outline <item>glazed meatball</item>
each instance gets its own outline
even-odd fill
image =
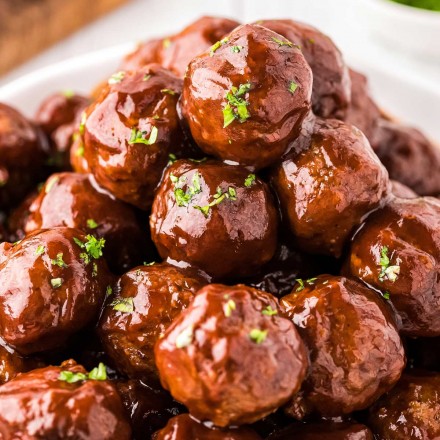
[[[397,385],[370,408],[369,415],[369,424],[374,433],[377,440],[431,440],[440,438],[440,396],[439,392],[440,378],[439,374],[420,371],[405,373]]]
[[[99,375],[87,374],[83,367],[72,361],[64,362],[60,367],[47,367],[23,374],[0,387],[0,431],[6,439],[70,439],[131,440],[131,430],[120,399],[115,387],[106,379],[106,374],[99,370]]]
[[[147,250],[148,236],[137,217],[133,208],[116,199],[93,184],[93,180],[89,175],[65,172],[54,174],[50,177],[42,188],[38,196],[29,207],[29,212],[24,228],[25,232],[29,233],[39,229],[48,229],[63,226],[79,229],[106,240],[106,259],[113,271],[120,273],[142,262],[148,254]]]
[[[340,258],[343,249],[353,230],[365,215],[379,206],[389,187],[389,182],[387,172],[374,153],[364,135],[358,129],[336,120],[317,120],[308,149],[290,156],[275,169],[272,182],[278,195],[286,223],[294,238],[298,247],[307,252],[329,255]]]
[[[154,389],[147,386],[140,381],[136,380],[130,380],[125,382],[121,381],[116,383],[117,388],[122,400],[124,406],[130,418],[133,434],[133,440],[144,440],[149,439],[156,431],[165,427],[169,419],[183,412],[184,410],[183,406],[174,401],[167,391],[160,389]]]
[[[176,316],[188,306],[194,295],[206,282],[196,271],[189,269],[183,269],[164,264],[155,264],[151,266],[143,266],[133,269],[122,276],[118,282],[113,296],[111,296],[100,320],[99,331],[106,351],[120,371],[131,377],[138,377],[148,383],[157,382],[158,375],[154,360],[154,347],[156,340],[160,338]]]
[[[366,77],[360,73],[350,69],[351,89],[351,102],[346,113],[344,120],[347,123],[355,126],[363,132],[370,142],[372,142],[375,133],[377,122],[381,116],[381,112],[375,102],[371,97],[368,85],[368,81]]]
[[[187,414],[183,414],[171,419],[165,428],[158,432],[153,437],[154,440],[232,440],[261,440],[261,437],[249,428],[223,429],[210,428],[199,422]]]
[[[25,226],[30,213],[29,209],[34,201],[38,196],[39,192],[36,190],[28,194],[24,200],[15,208],[11,210],[7,219],[8,241],[15,242],[24,238],[26,234],[25,230]]]
[[[0,103],[0,211],[19,204],[21,200],[31,189],[43,175],[43,167],[47,159],[48,147],[47,142],[41,131],[17,111],[9,106]]]
[[[310,68],[298,47],[280,35],[258,25],[244,25],[233,31],[227,39],[192,60],[185,78],[182,96],[182,113],[188,124],[195,141],[204,152],[226,160],[234,161],[257,169],[266,167],[277,161],[289,148],[290,144],[299,135],[303,121],[309,113],[311,105],[312,75]]]
[[[170,391],[173,397],[187,406],[192,415],[202,421],[208,420],[221,427],[251,423],[271,413],[289,400],[300,387],[307,368],[307,355],[303,344],[291,322],[282,316],[278,301],[271,295],[243,285],[230,287],[217,284],[211,284],[201,289],[188,308],[181,313],[167,330],[163,338],[158,340],[155,350],[156,362],[163,386]]]
[[[51,349],[59,346],[67,340],[69,336],[88,325],[96,319],[101,307],[109,280],[109,275],[105,261],[101,256],[104,240],[99,240],[76,229],[63,228],[34,232],[17,244],[4,243],[0,246],[0,333],[5,341],[23,354],[27,354]]]
[[[295,424],[269,437],[268,440],[289,440],[293,439],[298,440],[321,440],[324,438],[327,440],[373,440],[373,434],[367,426],[358,423],[340,422],[319,422],[321,423],[301,424]]]
[[[440,200],[428,197],[413,199],[395,199],[385,207],[372,214],[352,240],[351,249],[345,268],[346,273],[358,278],[374,288],[383,292],[397,310],[402,321],[401,333],[411,336],[440,336]]]
[[[271,259],[276,249],[278,216],[273,199],[266,184],[244,168],[213,161],[198,163],[180,160],[169,167],[156,194],[150,219],[152,238],[161,256],[176,261],[183,261],[200,268],[209,275],[217,279],[241,277],[252,274],[262,265]]]
[[[12,348],[3,343],[0,338],[0,384],[3,384],[9,381],[15,377],[19,374],[33,369],[39,367],[41,363],[39,360],[23,356],[18,353]]]
[[[423,195],[440,195],[440,151],[439,147],[432,144],[419,130],[382,119],[378,122],[372,145],[376,153],[387,169],[391,178],[403,183],[412,189],[418,194]]]
[[[224,18],[212,17],[202,17],[188,26],[179,33],[168,38],[150,41],[141,45],[137,50],[127,56],[124,61],[122,68],[128,70],[136,70],[144,66],[149,63],[158,63],[171,71],[180,77],[184,76],[188,65],[191,60],[217,42],[239,25],[236,21]]]
[[[341,277],[324,275],[304,281],[300,280],[296,289],[290,294],[281,299],[281,304],[285,309],[288,317],[295,323],[301,336],[310,350],[310,370],[299,394],[295,396],[287,411],[295,417],[300,419],[313,412],[323,416],[340,416],[366,408],[397,382],[405,365],[405,356],[401,340],[395,326],[393,314],[379,295],[356,281]]]
[[[75,132],[72,137],[72,143],[69,154],[70,156],[70,163],[71,167],[75,172],[85,174],[91,173],[90,172],[87,161],[84,156],[84,142],[82,137],[79,132]]]
[[[412,189],[401,183],[397,181],[393,180],[391,180],[391,190],[394,196],[398,197],[399,198],[417,198],[418,196]]]
[[[269,29],[283,36],[300,47],[302,52],[312,71],[313,75],[312,106],[314,113],[323,118],[332,118],[343,119],[351,99],[351,81],[348,69],[339,50],[330,38],[314,27],[292,20],[261,20],[256,23]]]
[[[42,129],[48,137],[51,142],[52,149],[51,154],[50,163],[61,169],[65,169],[69,167],[69,151],[72,144],[72,137],[80,123],[82,113],[89,104],[89,98],[76,94],[72,90],[67,90],[63,92],[56,93],[48,97],[42,102],[35,115],[35,121]]]
[[[84,157],[98,184],[109,191],[117,198],[143,209],[148,209],[151,205],[155,188],[169,159],[169,154],[177,148],[183,140],[176,108],[176,103],[181,91],[181,80],[158,65],[151,65],[135,72],[118,72],[109,79],[109,83],[95,103],[87,109],[84,130]]]

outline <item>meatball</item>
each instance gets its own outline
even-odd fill
[[[311,68],[313,75],[312,106],[314,113],[323,118],[332,118],[343,119],[351,100],[351,81],[348,69],[339,50],[330,38],[314,27],[292,20],[261,20],[256,23],[269,29],[283,36],[292,42],[299,45],[304,56]]]
[[[40,366],[41,362],[39,360],[22,356],[18,353],[12,348],[3,343],[0,338],[0,384],[3,384],[9,381],[15,377],[20,373],[31,370]]]
[[[394,323],[394,316],[379,295],[356,281],[347,278],[324,275],[304,281],[300,280],[296,289],[290,294],[281,299],[281,304],[285,309],[287,315],[294,323],[310,351],[310,370],[299,394],[295,396],[288,410],[294,417],[301,418],[310,413],[316,413],[323,416],[340,416],[366,408],[397,382],[405,365],[405,356],[403,346]]]
[[[26,234],[25,230],[25,226],[30,213],[29,209],[34,201],[38,196],[39,192],[36,190],[28,194],[18,206],[12,210],[11,210],[7,219],[7,227],[9,234],[8,241],[14,242],[20,240],[24,238]]]
[[[183,114],[197,144],[206,153],[258,169],[266,167],[279,160],[299,134],[304,120],[310,111],[312,86],[312,72],[299,48],[282,36],[258,25],[244,25],[233,31],[227,39],[223,40],[191,61],[185,78],[181,101]]]
[[[84,174],[88,174],[90,171],[86,160],[84,156],[84,142],[82,137],[79,132],[75,132],[72,137],[72,144],[70,150],[70,163],[71,167],[75,172]]]
[[[0,245],[0,329],[0,333],[6,342],[23,354],[28,354],[51,349],[63,344],[69,336],[83,328],[97,318],[106,292],[109,276],[105,260],[101,258],[104,241],[75,229],[65,228],[55,228],[34,232],[17,244],[4,243]]]
[[[157,62],[180,77],[184,76],[190,60],[207,49],[222,38],[240,24],[236,21],[224,18],[204,16],[197,20],[185,28],[179,33],[168,38],[150,41],[141,45],[137,50],[127,56],[124,61],[122,68],[128,70],[137,70],[149,63]]]
[[[82,113],[90,102],[89,98],[76,94],[72,90],[67,90],[63,92],[56,93],[48,97],[42,102],[35,115],[35,121],[43,130],[51,142],[52,149],[51,153],[50,164],[62,169],[69,169],[69,151],[72,144],[72,137],[80,123]]]
[[[440,397],[439,393],[440,379],[440,374],[419,371],[404,374],[398,384],[371,407],[369,413],[369,424],[374,433],[377,440],[431,440],[440,438]]]
[[[399,198],[417,198],[418,196],[412,189],[401,183],[397,181],[393,180],[391,180],[391,190],[394,196],[398,197]]]
[[[194,295],[206,282],[196,271],[189,269],[183,269],[164,264],[155,264],[151,266],[143,266],[130,270],[119,279],[115,291],[115,295],[110,297],[107,306],[102,314],[99,326],[100,335],[106,351],[120,371],[131,377],[138,377],[149,383],[158,381],[158,375],[154,360],[154,344],[164,333],[173,320],[182,310],[188,306]]]
[[[364,135],[359,130],[340,121],[318,119],[312,134],[308,149],[291,155],[274,170],[272,182],[278,195],[285,220],[299,248],[307,252],[330,255],[340,257],[344,247],[352,232],[366,214],[379,207],[384,196],[390,187],[387,172],[374,153]]]
[[[372,214],[366,221],[352,240],[351,249],[344,272],[358,278],[374,288],[383,292],[391,301],[402,321],[401,333],[410,336],[440,336],[440,200],[427,197],[412,199],[395,199],[386,206]]]
[[[276,249],[278,216],[273,199],[266,184],[244,168],[213,161],[198,163],[180,160],[169,167],[156,194],[150,219],[152,238],[161,256],[176,261],[183,261],[200,268],[209,275],[217,279],[242,277],[253,274],[257,269],[272,258]]]
[[[120,399],[115,387],[106,378],[104,365],[87,374],[83,367],[72,361],[67,361],[59,367],[48,367],[35,370],[21,375],[0,387],[0,432],[8,439],[70,439],[131,440],[131,430]]]
[[[161,429],[165,426],[169,419],[183,412],[184,407],[172,399],[168,392],[162,389],[154,389],[147,386],[140,381],[135,380],[117,382],[116,385],[126,411],[130,417],[133,434],[133,440],[144,440],[149,439],[157,430]]]
[[[32,188],[43,175],[43,168],[47,159],[48,147],[47,142],[40,130],[17,111],[9,106],[0,103],[0,211],[7,209],[18,204],[21,200]]]
[[[389,172],[390,178],[394,179],[406,185],[412,189],[418,194],[423,195],[440,195],[440,151],[439,147],[432,144],[419,130],[382,119],[378,122],[372,145],[376,153]]]
[[[319,422],[321,423],[301,424],[295,424],[275,434],[270,436],[268,440],[289,440],[293,439],[298,440],[321,440],[324,438],[327,440],[373,440],[373,434],[367,426],[358,423],[342,422]]]
[[[371,143],[373,139],[377,123],[381,116],[381,112],[373,99],[371,98],[368,86],[368,81],[366,77],[360,73],[350,69],[351,89],[351,102],[346,113],[344,120],[347,123],[355,126],[362,131]]]
[[[181,91],[181,80],[158,65],[151,65],[135,72],[119,72],[111,77],[107,86],[101,94],[99,99],[87,109],[84,130],[84,157],[98,184],[109,191],[117,198],[145,210],[151,206],[155,188],[169,159],[169,155],[183,140],[176,108],[176,103]]]
[[[156,362],[163,386],[170,391],[174,398],[186,405],[193,416],[202,421],[208,420],[221,427],[251,423],[271,413],[286,402],[298,391],[305,376],[308,362],[304,346],[293,324],[282,316],[278,301],[271,295],[243,285],[229,287],[212,283],[200,290],[189,307],[178,316],[167,330],[163,338],[157,341],[155,349]]]
[[[29,207],[29,214],[25,223],[24,229],[26,233],[41,229],[63,226],[80,229],[106,240],[106,259],[113,271],[121,273],[138,264],[148,255],[147,251],[148,235],[144,232],[133,208],[118,200],[94,185],[89,175],[65,172],[52,175],[47,181],[37,197]]]
[[[232,440],[261,440],[261,437],[249,428],[223,429],[212,428],[208,427],[194,419],[189,414],[183,414],[176,417],[172,418],[164,428],[153,436],[154,440]]]

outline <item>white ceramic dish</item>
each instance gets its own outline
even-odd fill
[[[47,67],[25,76],[7,85],[0,89],[0,102],[5,102],[17,108],[31,118],[40,102],[49,94],[53,92],[68,89],[87,94],[94,86],[117,70],[123,56],[134,48],[135,44],[124,44],[73,58]],[[404,121],[422,129],[434,139],[440,140],[440,126],[439,122],[440,108],[440,88],[425,84],[421,84],[410,77],[403,76],[398,72],[386,72],[369,64],[367,60],[352,57],[346,61],[355,68],[365,73],[369,78],[373,94],[383,109]]]
[[[381,40],[385,40],[389,43],[391,47],[395,47],[405,52],[411,52],[414,56],[432,59],[440,61],[440,12],[426,10],[408,6],[388,0],[357,0],[357,7],[359,16],[367,25],[370,29],[371,33]]]

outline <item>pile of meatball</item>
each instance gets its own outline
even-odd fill
[[[122,61],[120,68],[86,98],[68,90],[47,97],[31,121],[6,104],[0,104],[0,439],[181,440],[280,440],[284,439],[387,440],[440,439],[440,199],[440,150],[419,131],[395,121],[374,103],[365,76],[348,68],[334,42],[315,28],[292,20],[264,20],[245,25],[223,18],[203,17],[175,35],[144,43]]]

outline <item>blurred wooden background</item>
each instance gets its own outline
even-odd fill
[[[130,0],[0,0],[0,75],[16,66],[90,22],[118,6],[128,2]]]

